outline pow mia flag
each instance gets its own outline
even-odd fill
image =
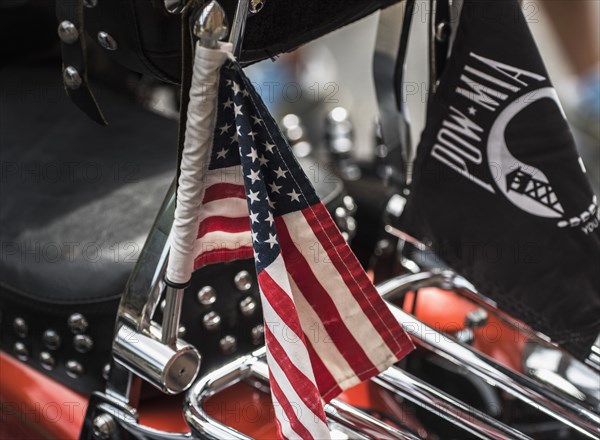
[[[437,93],[429,103],[427,122],[418,150],[410,196],[401,219],[401,229],[427,243],[453,268],[467,277],[485,294],[494,299],[500,308],[545,334],[580,359],[586,358],[600,329],[600,241],[598,204],[587,179],[565,117],[517,0],[465,0],[451,57],[441,77]]]

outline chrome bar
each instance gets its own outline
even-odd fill
[[[503,440],[508,439],[531,439],[527,435],[460,401],[430,385],[396,367],[391,367],[373,379],[375,383],[392,392],[402,396],[406,399],[432,412],[476,436],[483,439]]]
[[[396,306],[390,304],[390,310],[412,337],[416,344],[451,362],[464,368],[473,374],[497,386],[517,398],[555,419],[591,438],[597,438],[600,433],[600,415],[592,410],[583,406],[569,397],[558,393],[547,385],[535,381],[502,365],[489,357],[455,341],[448,336],[436,331]],[[379,293],[386,299],[392,298],[408,288],[407,280],[415,280],[414,275],[410,274],[405,277],[398,277],[383,283],[378,286]]]
[[[250,0],[238,0],[238,2],[229,38],[229,42],[233,44],[233,54],[236,59],[239,59],[241,52],[246,22],[249,15],[250,4]]]
[[[177,342],[181,311],[182,307],[184,290],[167,285],[165,295],[166,305],[163,313],[163,317],[161,339],[162,343],[170,347],[175,347]]]
[[[187,393],[184,411],[185,418],[195,436],[215,440],[227,439],[248,440],[250,437],[212,418],[203,406],[208,398],[229,387],[241,381],[252,383],[252,381],[268,383],[268,369],[265,360],[265,349],[261,348],[252,354],[238,359],[198,380]],[[339,401],[335,400],[325,407],[326,415],[332,426],[339,425],[341,430],[350,433],[351,438],[364,438],[364,435],[377,439],[418,440],[415,436],[409,432],[386,424],[364,412]]]

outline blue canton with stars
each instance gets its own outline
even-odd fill
[[[240,165],[243,173],[255,254],[257,273],[268,266],[276,259],[280,252],[275,225],[274,217],[301,210],[320,202],[313,187],[295,158],[290,147],[263,102],[238,64],[228,60],[220,70],[217,117],[209,169],[213,170]]]

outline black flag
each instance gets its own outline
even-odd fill
[[[441,77],[437,92],[429,104],[427,122],[418,150],[410,196],[401,220],[402,229],[430,245],[449,265],[472,281],[482,293],[494,299],[502,309],[547,335],[581,360],[587,356],[600,328],[600,240],[598,207],[565,117],[517,0],[465,0],[451,56]]]

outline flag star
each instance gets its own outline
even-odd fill
[[[259,195],[259,191],[253,192],[255,191],[250,190],[248,194],[248,198],[249,198],[251,202],[249,203],[253,204],[252,203],[260,201],[260,200],[258,196]]]
[[[284,170],[280,167],[276,170],[273,171],[276,173],[276,179],[282,177],[285,179],[286,178],[285,174],[289,171],[285,170]]]
[[[232,87],[232,89],[234,96],[241,92],[241,89],[238,83],[237,82],[233,82]]]
[[[238,134],[236,133],[234,133],[234,135],[230,137],[231,141],[231,144],[236,143],[238,142],[239,138]]]
[[[234,104],[234,111],[235,115],[233,116],[237,116],[239,115],[243,116],[243,112],[241,111],[242,107],[242,105],[240,105]]]
[[[273,246],[278,245],[278,243],[275,235],[269,233],[269,237],[266,241],[265,239],[265,243],[269,243],[272,250]]]
[[[250,94],[245,88],[242,92],[243,97],[248,97]]]
[[[262,119],[254,115],[252,115],[253,123],[255,124],[262,125],[263,121]]]
[[[266,156],[262,155],[258,158],[261,166],[266,166],[268,164],[269,160],[264,157]]]
[[[249,216],[251,220],[251,223],[257,223],[258,221],[258,213],[255,213],[251,211],[250,212]]]
[[[252,184],[256,181],[260,180],[259,174],[260,176],[260,170],[254,171],[255,170],[250,170],[250,174],[246,176],[247,178],[251,179],[251,184]]]
[[[272,151],[275,146],[275,144],[272,144],[268,142],[263,143],[263,144],[266,150],[267,151],[271,153],[274,152]]]
[[[253,139],[251,140],[255,140],[255,136],[259,133],[252,131],[251,130],[248,134],[248,136],[249,136]]]
[[[229,97],[228,100],[225,102],[223,104],[224,109],[228,108],[232,108],[232,106],[234,103]]]
[[[232,84],[232,80],[228,79],[226,81],[226,85],[229,86],[233,85]]]
[[[468,108],[468,111],[470,115],[475,115],[477,111],[477,109],[473,108],[475,107],[472,107],[472,106]]]
[[[237,126],[236,124],[236,131],[238,136],[242,136],[241,130],[241,126]]]
[[[220,133],[221,135],[227,133],[231,126],[229,123],[227,123],[222,126],[218,128],[222,131]]]
[[[268,221],[270,226],[272,226],[274,221],[274,218],[272,212],[269,212],[267,217],[266,217],[264,221]]]
[[[282,186],[278,186],[275,182],[272,182],[269,186],[270,188],[272,193],[280,193],[279,190],[280,188],[281,190]]]
[[[260,262],[259,255],[259,253],[255,252],[254,253],[254,257],[256,261],[256,262]]]
[[[275,205],[277,203],[271,200],[271,199],[267,197],[269,207],[272,209],[275,209]]]
[[[292,192],[286,194],[292,199],[289,201],[295,201],[300,202],[299,197],[301,194],[295,192],[295,189],[293,189]]]
[[[258,232],[251,231],[251,234],[253,242],[259,242],[258,236]]]
[[[217,151],[217,159],[223,158],[224,159],[225,159],[227,154],[229,150],[223,147],[222,148],[220,151]]]
[[[251,153],[247,154],[246,156],[251,158],[252,159],[252,163],[254,163],[258,158],[257,150],[256,149],[252,147],[251,149]]]

